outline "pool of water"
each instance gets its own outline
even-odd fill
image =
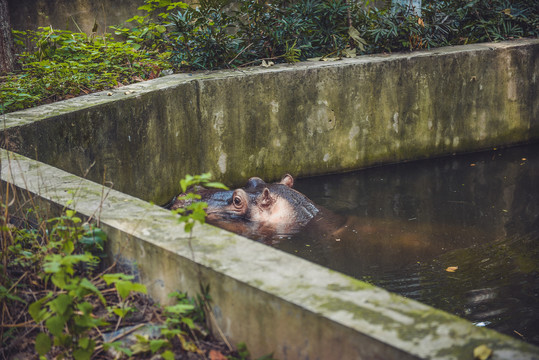
[[[478,326],[485,326],[539,346],[539,144],[374,168],[351,173],[296,180],[295,188],[305,194],[316,203],[348,219],[340,232],[318,238],[300,234],[273,245],[278,248],[402,295],[468,319]]]

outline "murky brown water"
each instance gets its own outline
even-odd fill
[[[274,245],[279,248],[341,272],[377,285],[391,291],[461,316],[480,326],[486,326],[523,340],[539,345],[539,144],[488,152],[374,168],[353,173],[296,180],[295,188],[305,194],[317,204],[348,217],[346,227],[337,236],[318,239],[299,235]],[[455,272],[445,271],[449,267],[459,267]]]

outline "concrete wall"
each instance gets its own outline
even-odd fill
[[[298,177],[351,170],[378,164],[444,155],[539,139],[539,39],[444,48],[430,51],[382,56],[368,56],[331,63],[319,62],[232,71],[173,75],[111,91],[110,96],[103,92],[6,115],[8,139],[7,148],[79,175],[87,173],[89,179],[100,182],[105,178],[113,182],[116,189],[162,205],[178,190],[178,179],[189,173],[212,172],[216,179],[235,186],[254,174],[268,180],[280,178],[286,171]]]
[[[7,0],[10,13],[10,18],[13,29],[22,30],[34,30],[38,27],[52,26],[56,29],[69,30],[77,32],[81,31],[90,34],[96,22],[98,26],[97,31],[100,35],[105,32],[111,33],[112,32],[108,27],[112,25],[120,25],[126,20],[136,15],[145,15],[145,12],[136,10],[140,6],[144,4],[143,0],[103,0],[99,1],[81,0]]]
[[[245,340],[254,358],[270,353],[280,360],[295,359],[472,359],[474,348],[483,344],[494,350],[491,359],[539,359],[539,348],[487,329],[478,327],[464,320],[327,269],[264,245],[207,225],[195,227],[192,238],[188,237],[170,212],[133,197],[101,186],[53,167],[0,149],[0,185],[4,201],[12,204],[13,210],[34,203],[39,211],[54,215],[59,209],[70,207],[86,218],[93,217],[108,234],[110,250],[115,260],[134,269],[139,281],[147,285],[149,294],[155,299],[166,303],[168,293],[177,290],[186,291],[193,295],[198,292],[200,283],[210,288],[214,334],[219,335],[216,325],[233,345]]]

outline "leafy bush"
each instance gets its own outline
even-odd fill
[[[372,7],[367,9],[359,7],[354,10],[353,22],[362,35],[368,45],[365,52],[372,53],[384,51],[412,50],[452,45],[491,41],[497,41],[528,36],[539,36],[539,15],[535,9],[537,5],[532,0],[467,0],[445,1],[423,0],[420,18],[406,7],[396,6],[391,9],[379,9]]]
[[[174,26],[171,30],[170,37],[174,47],[172,60],[175,65],[198,69],[207,69],[224,68],[248,64],[265,59],[293,62],[340,51],[346,48],[349,40],[347,33],[348,29],[347,14],[350,6],[343,0],[315,1],[304,1],[294,2],[290,5],[277,1],[266,3],[255,0],[240,1],[236,11],[230,10],[226,11],[223,7],[207,7],[187,8],[169,16]]]
[[[311,58],[334,56],[353,56],[357,50],[364,54],[387,51],[412,50],[485,41],[495,41],[539,34],[538,17],[533,1],[527,0],[512,1],[506,0],[472,0],[444,1],[424,0],[419,16],[408,8],[401,5],[380,9],[350,1],[338,0],[315,0],[262,2],[257,0],[239,1],[236,8],[228,6],[228,1],[202,1],[198,7],[176,7],[170,13],[164,12],[159,15],[168,30],[163,39],[168,42],[172,55],[170,59],[175,67],[190,69],[216,69],[247,65],[265,60],[294,62]]]
[[[34,43],[34,48],[21,53],[19,59],[22,69],[21,73],[8,75],[0,84],[0,113],[18,110],[33,106],[132,83],[157,77],[163,69],[170,69],[171,65],[159,57],[157,53],[137,51],[131,44],[113,40],[111,35],[89,37],[83,33],[55,30],[49,27],[37,31],[17,32],[19,43]]]
[[[277,0],[272,1],[246,0],[233,3],[229,0],[200,0],[197,7],[189,7],[185,3],[168,0],[146,0],[140,10],[146,11],[146,16],[135,16],[127,21],[131,26],[115,26],[111,29],[125,41],[116,41],[109,35],[99,37],[44,28],[34,32],[16,32],[19,44],[35,44],[35,49],[20,54],[21,73],[8,75],[0,80],[0,113],[18,110],[37,105],[154,78],[166,69],[185,70],[232,68],[260,63],[264,60],[278,62],[294,62],[314,58],[340,57],[394,51],[425,49],[449,45],[502,40],[530,36],[539,36],[539,16],[535,0],[461,0],[449,1],[423,0],[419,15],[404,6],[380,9],[372,6],[365,7],[363,2],[339,0],[301,0],[297,1]]]

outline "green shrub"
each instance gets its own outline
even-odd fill
[[[162,70],[171,68],[170,64],[159,57],[156,53],[138,51],[130,43],[114,41],[110,34],[103,36],[88,36],[84,33],[56,30],[49,27],[37,31],[17,32],[19,43],[33,43],[35,48],[22,52],[18,57],[23,72],[9,75],[0,83],[0,113],[18,110],[44,103],[51,102],[158,77]]]
[[[278,62],[294,62],[314,58],[340,57],[383,52],[424,49],[450,45],[502,40],[530,36],[539,36],[539,14],[534,0],[463,0],[447,1],[423,0],[419,16],[408,8],[398,5],[388,8],[380,9],[353,1],[337,0],[301,0],[297,1],[275,0],[270,2],[247,0],[230,4],[231,0],[201,0],[196,7],[189,7],[185,3],[168,0],[146,0],[139,9],[146,12],[146,16],[135,16],[127,21],[131,26],[113,26],[113,31],[124,41],[116,41],[109,35],[98,37],[41,27],[37,32],[15,32],[18,44],[35,44],[35,48],[26,50],[18,56],[23,71],[0,78],[0,113],[12,111],[158,77],[164,69],[185,70],[232,68],[260,63],[264,60]]]
[[[532,0],[467,0],[445,1],[423,0],[420,18],[404,6],[396,6],[391,9],[379,9],[372,7],[367,9],[359,7],[353,12],[353,22],[367,43],[366,53],[374,53],[384,51],[413,50],[451,45],[464,44],[489,41],[498,41],[527,36],[539,36],[539,15],[536,10],[537,6]]]

